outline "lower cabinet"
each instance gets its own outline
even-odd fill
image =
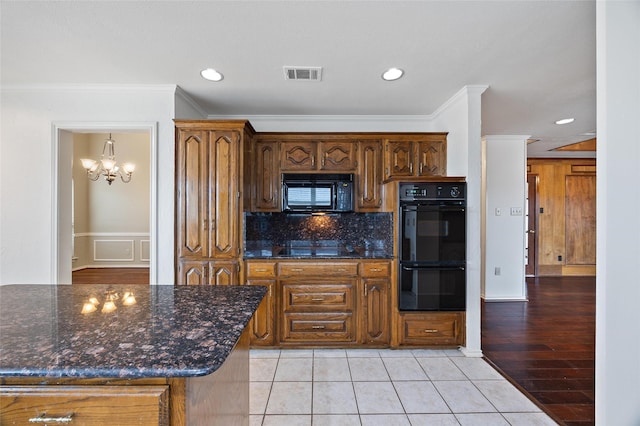
[[[89,426],[115,425],[164,426],[232,425],[248,424],[249,412],[249,333],[245,330],[236,345],[224,362],[215,372],[204,376],[182,377],[118,378],[22,377],[0,377],[0,425],[26,425],[33,424],[48,425],[65,424]],[[122,360],[125,366],[128,360]]]
[[[178,264],[178,284],[183,285],[237,285],[239,281],[239,263],[236,261],[218,260],[212,261],[190,260],[180,260]]]
[[[267,286],[270,291],[253,317],[251,326],[251,346],[309,347],[314,346],[361,346],[388,347],[390,340],[390,301],[391,261],[368,261],[364,260],[319,262],[301,260],[291,261],[247,260],[245,264],[246,284]]]
[[[399,346],[453,346],[464,345],[465,341],[464,328],[465,312],[426,312],[415,313],[411,312],[409,313],[400,313],[399,316],[397,334]]]

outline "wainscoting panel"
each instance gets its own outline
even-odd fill
[[[94,252],[93,261],[99,261],[118,262],[123,261],[132,262],[134,259],[134,240],[96,240],[93,241]]]
[[[73,270],[98,267],[102,268],[125,267],[148,267],[150,259],[150,242],[148,233],[79,233],[74,236],[74,253]]]

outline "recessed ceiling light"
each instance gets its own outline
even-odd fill
[[[574,120],[574,118],[564,118],[566,119],[562,119],[555,121],[555,124],[561,125],[566,124],[572,123]]]
[[[387,70],[382,74],[382,76],[383,80],[388,81],[393,81],[398,79],[402,77],[404,73],[405,72],[401,69],[397,68],[391,68]]]
[[[211,81],[221,81],[224,77],[221,73],[212,68],[208,68],[203,70],[202,70],[200,74],[205,79]]]

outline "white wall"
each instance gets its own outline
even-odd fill
[[[158,177],[157,186],[157,241],[153,242],[152,258],[157,251],[156,271],[151,271],[151,282],[173,284],[174,244],[173,238],[174,220],[174,104],[175,85],[137,87],[104,86],[38,87],[3,87],[0,93],[2,106],[0,156],[0,186],[2,202],[0,214],[0,284],[51,283],[56,281],[55,251],[54,244],[55,212],[53,208],[56,189],[52,178],[56,168],[54,154],[55,129],[66,129],[65,123],[87,123],[97,127],[100,123],[120,123],[123,128],[129,123],[134,127],[139,127],[141,123],[157,126],[157,150],[152,154],[157,156]]]
[[[597,21],[597,152],[598,158],[597,189],[596,355],[596,425],[640,425],[640,310],[638,306],[640,299],[640,220],[638,216],[640,209],[640,192],[637,186],[640,159],[640,1],[601,1],[596,4]]]
[[[486,205],[485,218],[485,264],[483,296],[486,301],[503,301],[526,300],[525,262],[526,172],[526,149],[528,136],[523,135],[505,136],[485,136],[485,172],[486,186],[485,201]],[[520,209],[513,213],[511,209]]]

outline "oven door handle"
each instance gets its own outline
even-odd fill
[[[466,267],[462,266],[410,266],[402,265],[402,269],[407,271],[420,270],[459,270],[464,271]]]

